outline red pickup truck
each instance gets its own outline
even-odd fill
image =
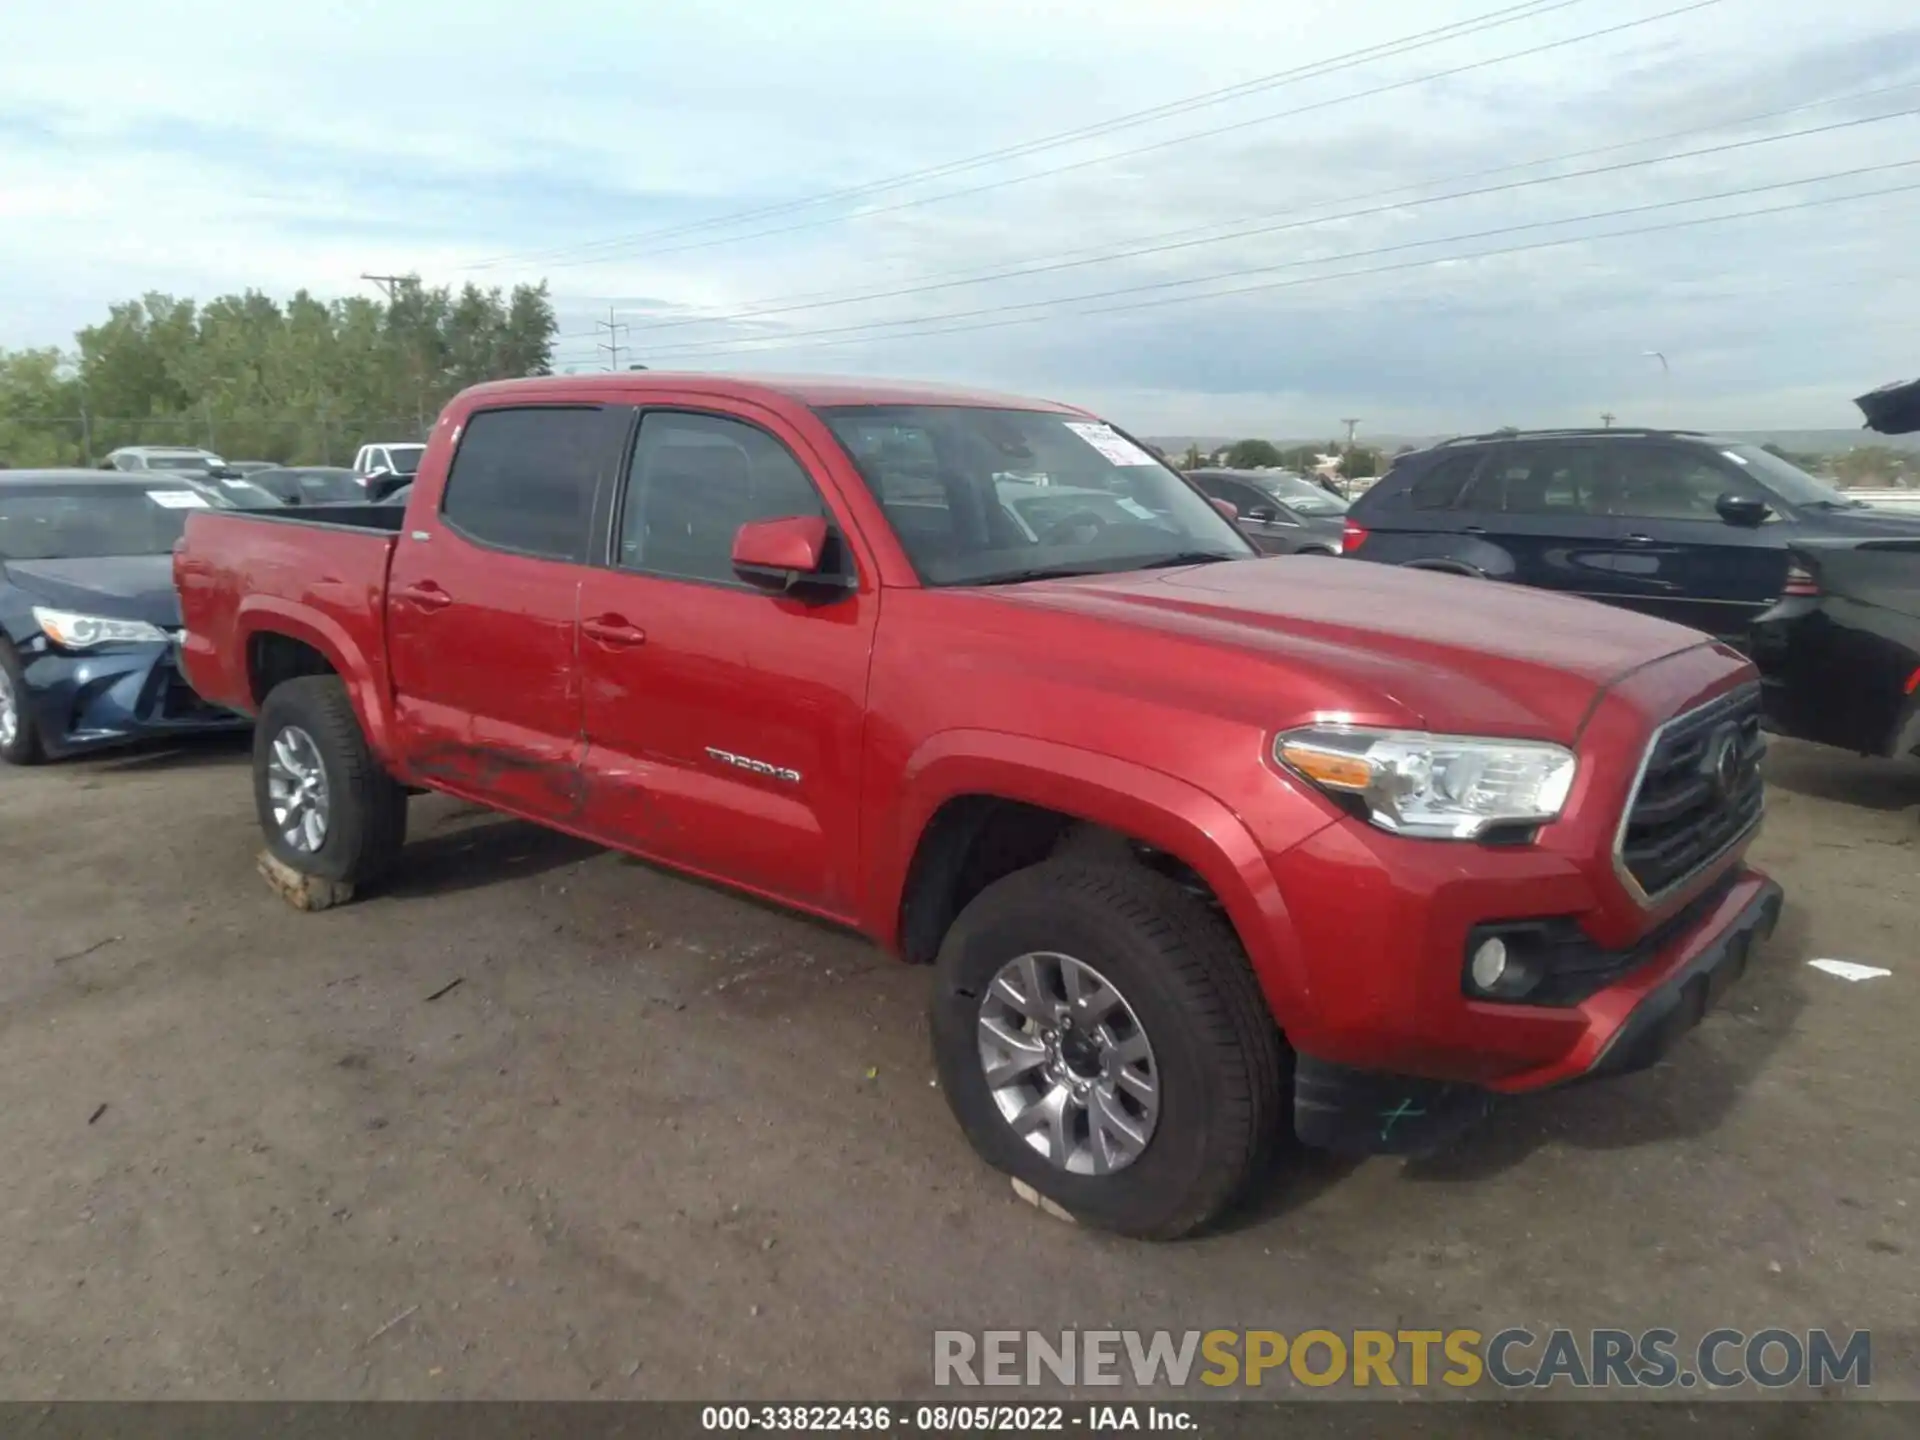
[[[933,1054],[954,1114],[981,1155],[1082,1220],[1135,1235],[1172,1238],[1207,1224],[1240,1194],[1278,1138],[1385,1154],[1430,1150],[1485,1111],[1491,1098],[1647,1065],[1702,1013],[1777,919],[1781,891],[1743,860],[1763,807],[1758,683],[1747,659],[1694,631],[1588,602],[1471,579],[1309,557],[1262,558],[1212,503],[1119,430],[1066,405],[895,384],[632,373],[495,383],[464,392],[439,417],[407,504],[288,514],[195,512],[176,556],[185,670],[205,698],[256,715],[255,790],[267,847],[285,867],[344,886],[373,882],[401,857],[409,791],[441,790],[852,926],[906,960],[933,965]]]

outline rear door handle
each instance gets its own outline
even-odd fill
[[[1630,533],[1625,537],[1630,543],[1641,544],[1655,544],[1654,537],[1641,533]]]
[[[1484,535],[1486,532],[1485,527],[1474,525],[1462,526],[1463,533],[1475,535]]]
[[[607,614],[580,622],[582,632],[597,642],[617,648],[628,648],[638,646],[645,642],[645,632],[616,614]]]
[[[423,581],[402,588],[399,592],[400,597],[426,610],[436,610],[444,608],[452,603],[452,597],[432,581]]]

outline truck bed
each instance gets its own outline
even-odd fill
[[[197,693],[211,701],[252,715],[260,702],[248,673],[249,644],[254,633],[264,627],[281,636],[306,636],[317,650],[348,657],[360,672],[343,678],[384,685],[385,660],[382,629],[388,564],[406,513],[400,506],[342,505],[276,512],[204,510],[191,513],[173,562],[182,611],[181,665]]]

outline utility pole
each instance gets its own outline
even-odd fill
[[[381,289],[390,304],[393,300],[396,290],[400,285],[415,277],[408,276],[368,274],[363,272],[358,278],[373,283]]]
[[[1603,428],[1610,429],[1616,417],[1614,412],[1602,412],[1601,418],[1603,422]]]
[[[608,354],[607,370],[617,372],[620,368],[620,353],[624,347],[621,340],[630,327],[616,319],[616,310],[610,305],[607,320],[596,322],[596,331],[605,331],[608,340],[600,343],[595,348]]]

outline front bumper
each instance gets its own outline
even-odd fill
[[[245,729],[251,722],[245,717],[203,701],[188,685],[178,666],[173,643],[109,646],[96,651],[72,653],[47,648],[23,654],[24,708],[35,725],[46,753],[56,757],[143,739]]]
[[[1540,1065],[1481,1084],[1405,1075],[1353,1066],[1306,1054],[1297,1056],[1295,1080],[1295,1129],[1305,1143],[1350,1153],[1423,1154],[1437,1149],[1485,1114],[1499,1095],[1528,1092],[1647,1069],[1667,1054],[1746,970],[1754,949],[1775,929],[1784,899],[1780,886],[1755,870],[1741,869],[1713,908],[1642,967],[1565,1014],[1579,1017],[1578,1038],[1563,1053]],[[1498,1006],[1520,1020],[1529,1006]]]

